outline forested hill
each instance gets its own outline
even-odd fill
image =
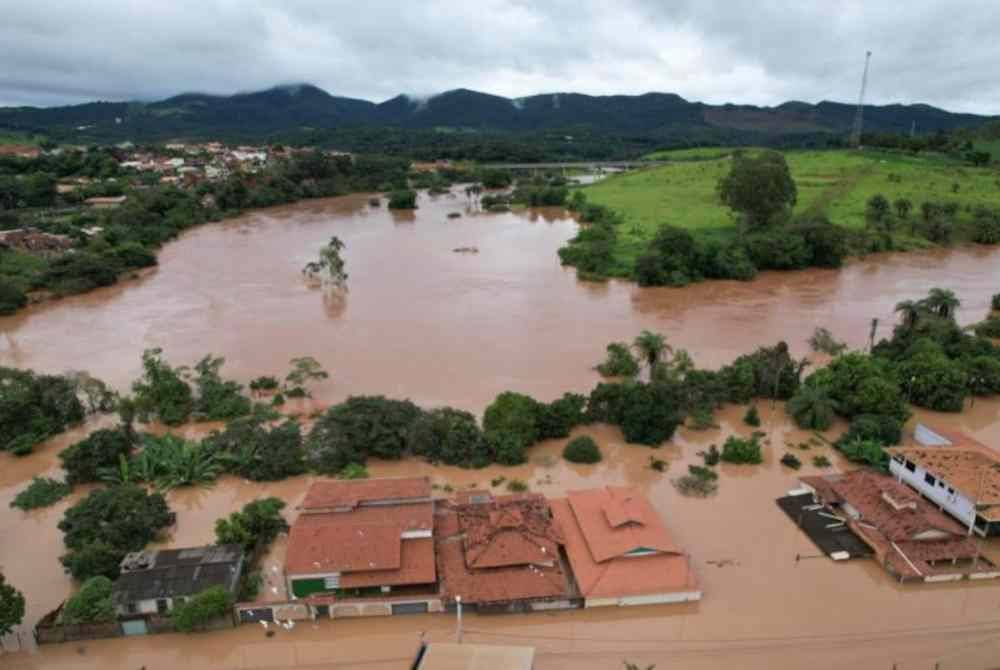
[[[184,94],[156,102],[91,103],[53,108],[0,108],[0,131],[41,133],[63,140],[155,140],[176,137],[249,137],[315,131],[390,127],[443,133],[533,133],[558,131],[655,138],[668,141],[682,136],[710,140],[757,140],[761,137],[843,135],[849,131],[854,117],[854,105],[824,101],[817,104],[788,102],[773,108],[744,105],[710,105],[686,100],[674,94],[652,93],[635,96],[592,96],[573,93],[546,94],[514,99],[461,89],[426,98],[417,98],[401,95],[381,103],[334,96],[312,85],[295,85],[230,96]],[[954,113],[924,105],[866,106],[866,131],[908,133],[914,123],[918,134],[979,125],[996,117]]]

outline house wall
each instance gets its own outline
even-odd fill
[[[678,603],[701,600],[702,596],[702,591],[690,591],[686,592],[676,592],[657,594],[652,594],[614,598],[587,598],[584,605],[587,608],[610,606],[633,606]]]
[[[967,527],[974,521],[976,514],[975,508],[971,501],[955,489],[954,493],[949,493],[950,484],[946,480],[937,479],[933,485],[927,483],[925,478],[928,473],[918,465],[911,471],[893,457],[890,461],[890,472],[900,480],[914,488],[927,498],[937,504]]]

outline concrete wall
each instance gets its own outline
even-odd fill
[[[702,591],[690,591],[686,592],[679,592],[610,598],[587,598],[585,602],[585,608],[609,606],[632,606],[680,603],[700,600],[702,596]]]

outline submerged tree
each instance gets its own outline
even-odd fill
[[[656,369],[660,364],[664,355],[672,353],[672,348],[667,344],[666,339],[663,335],[644,330],[634,339],[633,346],[637,353],[639,358],[648,366],[650,373],[650,379],[654,376]]]
[[[321,248],[318,261],[307,263],[302,270],[303,274],[311,279],[322,278],[323,282],[334,286],[339,289],[347,290],[346,283],[348,275],[345,271],[345,261],[341,258],[340,253],[345,247],[344,243],[336,236],[332,236],[328,244]]]
[[[5,635],[11,632],[13,628],[22,622],[25,612],[25,600],[23,596],[16,588],[6,583],[4,575],[0,572],[0,635]]]

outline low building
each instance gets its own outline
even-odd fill
[[[433,611],[437,600],[436,573],[434,554],[434,508],[429,480],[425,477],[391,479],[318,481],[311,486],[300,508],[301,512],[290,530],[285,570],[289,596],[298,599],[308,599],[320,616],[338,616],[337,609],[341,608],[341,615],[386,614]],[[373,602],[378,603],[376,607],[365,606]]]
[[[563,535],[550,510],[548,501],[540,494],[523,494],[494,497],[488,492],[474,491],[461,494],[441,508],[437,516],[437,557],[442,596],[446,603],[454,604],[460,596],[463,604],[482,611],[518,611],[560,609],[574,606],[575,591],[561,555]]]
[[[121,574],[114,583],[112,599],[117,616],[121,619],[127,634],[146,633],[144,619],[150,616],[165,616],[180,604],[209,588],[221,586],[235,597],[244,566],[244,553],[238,544],[179,549],[135,552],[127,555],[121,564]]]
[[[111,196],[103,197],[103,196],[87,198],[84,203],[89,206],[98,209],[116,208],[123,204],[128,197],[123,195],[121,196]]]
[[[52,234],[29,227],[4,231],[0,231],[0,249],[10,249],[20,251],[34,255],[45,257],[62,253],[74,247],[74,241],[70,236]]]
[[[853,532],[870,546],[885,569],[902,581],[949,581],[968,577],[977,578],[996,577],[1000,574],[992,563],[980,554],[977,541],[967,536],[965,528],[905,485],[892,478],[870,470],[859,470],[844,474],[800,478],[802,484],[813,492],[817,503],[825,505],[847,523]]]
[[[415,661],[412,665],[412,670],[532,670],[534,666],[534,647],[469,644],[441,643],[431,643],[422,646]]]
[[[982,536],[1000,536],[1000,455],[970,437],[963,434],[928,428],[920,425],[915,434],[918,443],[933,446],[899,447],[887,449],[891,457],[889,465],[891,474],[917,491],[956,519],[972,532]]]
[[[568,492],[567,498],[551,501],[552,511],[565,536],[565,550],[585,607],[615,605],[619,606],[682,602],[701,600],[702,593],[688,556],[673,540],[659,515],[645,497],[632,487],[607,487],[605,488]]]

